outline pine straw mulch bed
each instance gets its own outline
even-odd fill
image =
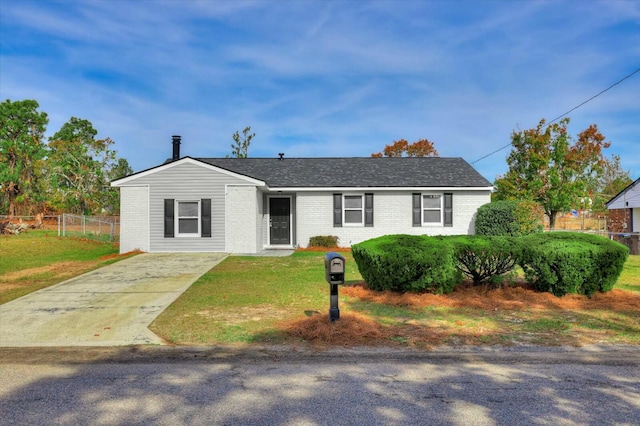
[[[364,282],[340,289],[340,294],[348,296],[349,301],[341,306],[341,319],[331,324],[326,313],[313,315],[284,322],[281,327],[288,339],[302,341],[316,347],[341,346],[347,347],[368,346],[430,347],[444,344],[467,345],[499,344],[504,345],[529,344],[557,346],[562,345],[580,346],[595,343],[623,343],[640,344],[640,294],[621,290],[595,294],[590,297],[572,294],[561,297],[535,291],[523,280],[512,286],[490,289],[465,283],[447,295],[384,292],[369,290]],[[351,309],[352,301],[363,302],[408,310],[414,314],[409,317],[381,318],[361,310]],[[588,322],[598,326],[583,326]],[[433,310],[440,311],[437,315],[432,315]]]

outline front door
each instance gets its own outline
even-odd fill
[[[290,232],[290,198],[270,198],[269,201],[270,227],[270,245],[291,245]]]

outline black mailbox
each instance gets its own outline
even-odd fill
[[[333,252],[330,252],[325,255],[325,273],[326,281],[330,284],[344,284],[345,280],[345,261],[344,257],[337,253]]]
[[[340,318],[340,314],[338,304],[338,285],[345,283],[345,261],[344,257],[337,253],[333,252],[330,252],[325,255],[325,276],[326,280],[330,285],[330,303],[329,318],[330,322],[336,321]]]

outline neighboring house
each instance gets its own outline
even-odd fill
[[[339,246],[347,246],[385,234],[423,234],[434,235],[473,234],[475,215],[478,207],[489,202],[492,184],[461,158],[284,158],[282,153],[279,158],[180,158],[179,149],[180,139],[174,136],[173,159],[161,165],[114,181],[111,185],[120,188],[121,208],[120,251],[126,252],[137,249],[147,252],[177,252],[186,251],[242,253],[255,253],[269,249],[307,247],[310,237],[332,235],[339,237]]]
[[[631,254],[640,254],[640,245],[639,241],[640,229],[640,179],[637,179],[605,204],[608,210],[608,231],[613,234],[613,238],[625,244],[631,249]]]

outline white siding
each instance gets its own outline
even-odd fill
[[[610,209],[640,208],[640,178],[634,182],[634,184],[627,188],[626,191],[620,194],[606,206]]]
[[[464,191],[442,191],[453,193],[453,227],[435,226],[412,227],[412,191],[387,191],[374,193],[374,227],[368,227],[361,226],[355,227],[346,226],[340,227],[333,227],[333,201],[332,192],[298,192],[296,199],[296,218],[297,244],[302,247],[308,246],[310,237],[320,235],[334,235],[339,237],[339,246],[350,246],[368,239],[388,234],[437,235],[450,235],[471,234],[475,233],[474,223],[477,210],[483,204],[490,202],[490,191]]]
[[[233,253],[256,253],[258,250],[257,246],[258,216],[258,192],[255,186],[233,186],[229,185],[226,191],[226,252]]]
[[[225,208],[225,186],[230,185],[238,185],[247,184],[246,180],[223,173],[219,173],[198,165],[189,163],[182,163],[170,168],[136,178],[131,184],[145,184],[149,186],[149,252],[224,252],[226,247]],[[211,221],[212,238],[190,237],[184,237],[164,238],[164,199],[171,199],[187,201],[204,199],[212,199],[211,206]]]
[[[640,232],[640,208],[634,208],[632,211],[632,220],[633,228],[631,232]]]
[[[120,187],[121,200],[120,213],[121,220],[120,229],[120,253],[124,253],[135,250],[149,252],[149,188],[145,186],[137,186],[133,187]]]

